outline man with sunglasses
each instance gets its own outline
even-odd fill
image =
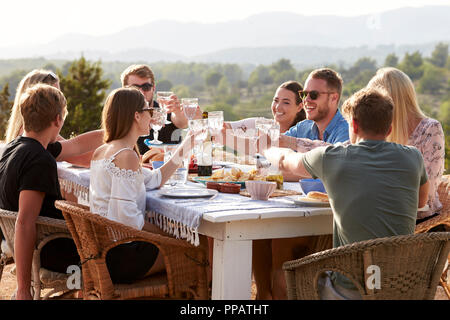
[[[288,147],[296,145],[296,138],[307,138],[313,140],[321,140],[332,144],[347,141],[349,137],[347,121],[343,118],[338,108],[342,90],[342,79],[338,73],[331,69],[327,68],[323,68],[312,71],[306,80],[304,90],[299,93],[303,98],[303,106],[306,113],[307,119],[290,128],[284,135],[280,137],[280,147]]]
[[[153,98],[155,91],[155,79],[153,71],[146,65],[131,65],[122,73],[121,77],[122,87],[133,86],[139,89],[143,94],[149,103],[149,107],[160,108],[158,102],[153,100]],[[166,124],[159,132],[158,139],[164,143],[171,144],[176,144],[181,142],[181,132],[179,129],[187,128],[188,122],[181,107],[177,97],[174,95],[167,104],[167,120],[171,122],[170,124]],[[146,139],[153,140],[153,131],[151,128],[149,136],[141,137],[138,140],[138,145],[140,153],[143,154],[149,150],[149,147],[144,142]]]

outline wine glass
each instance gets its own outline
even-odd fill
[[[158,91],[156,94],[158,103],[159,103],[161,108],[166,116],[167,116],[167,104],[170,100],[170,98],[173,94],[174,96],[174,92],[168,91]],[[170,124],[171,122],[166,119],[165,122],[165,124]]]
[[[223,111],[212,111],[208,112],[208,122],[209,128],[211,135],[216,136],[220,134],[223,127],[224,120]],[[224,146],[216,141],[215,137],[214,136],[213,146],[215,148],[220,148]]]
[[[185,116],[190,121],[194,119],[198,108],[198,98],[183,98],[182,97],[181,102]]]
[[[158,139],[159,131],[162,127],[166,118],[166,114],[161,110],[158,108],[153,108],[153,114],[150,121],[150,126],[152,130],[153,128],[153,140],[150,141],[151,144],[162,144],[163,142],[159,140]]]

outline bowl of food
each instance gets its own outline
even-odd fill
[[[245,185],[248,192],[253,200],[268,200],[270,196],[275,190],[277,186],[276,182],[269,181],[249,180],[250,181],[245,181]]]
[[[302,190],[305,195],[307,195],[309,192],[314,191],[325,193],[326,193],[325,188],[321,180],[319,179],[300,179],[299,182]]]

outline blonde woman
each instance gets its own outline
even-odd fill
[[[23,119],[21,115],[19,105],[20,99],[22,95],[27,89],[35,84],[42,83],[47,84],[60,89],[58,76],[51,71],[39,69],[35,69],[27,74],[20,82],[17,88],[16,94],[10,117],[8,122],[8,126],[6,132],[6,137],[5,142],[8,143],[15,139],[18,136],[22,134],[23,130]]]
[[[159,169],[151,170],[142,167],[137,145],[138,137],[149,134],[152,110],[142,94],[137,88],[117,88],[107,98],[103,112],[102,121],[105,144],[101,146],[95,151],[91,162],[90,193],[90,207],[92,212],[140,230],[161,233],[155,226],[146,222],[144,218],[146,206],[146,190],[154,189],[164,185],[167,180],[181,163],[183,155],[187,155],[193,144],[193,137],[190,133],[177,149],[174,156]],[[109,251],[106,257],[107,265],[113,282],[120,283],[132,282],[143,277],[148,273],[160,271],[164,266],[162,258],[157,247],[152,244],[144,242],[132,242],[115,247]]]
[[[428,201],[429,211],[418,211],[418,223],[438,214],[442,207],[438,197],[437,190],[439,183],[444,171],[445,161],[445,140],[443,130],[439,121],[428,117],[423,113],[418,104],[415,90],[412,81],[405,73],[398,69],[390,67],[379,69],[374,77],[368,82],[368,87],[381,87],[388,91],[394,102],[394,110],[392,128],[391,134],[387,137],[387,141],[416,147],[422,154],[430,184]]]
[[[72,139],[66,140],[58,134],[57,140],[61,145],[50,144],[48,149],[52,155],[54,155],[57,161],[66,161],[83,166],[88,166],[93,152],[102,142],[103,132],[100,130],[95,130],[80,135]],[[24,76],[17,88],[15,99],[6,131],[6,143],[11,142],[23,133],[23,118],[20,111],[19,104],[21,97],[26,90],[34,85],[41,83],[50,85],[60,90],[59,80],[58,76],[50,70],[36,69]],[[59,152],[54,152],[53,149],[61,150]]]

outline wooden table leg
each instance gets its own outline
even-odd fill
[[[214,239],[213,264],[213,272],[212,295],[212,300],[225,300],[230,299],[235,300],[251,300],[251,282],[252,260],[252,240],[239,241],[227,240],[225,241]]]

